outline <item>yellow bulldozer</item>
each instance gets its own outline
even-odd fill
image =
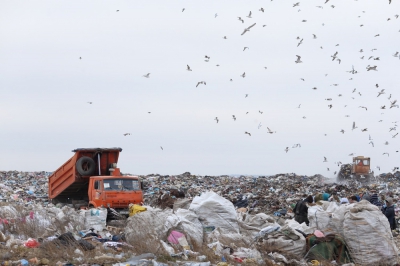
[[[359,181],[368,181],[374,176],[372,171],[371,173],[370,162],[370,157],[358,156],[354,157],[353,158],[353,163],[351,164],[342,164],[338,175],[338,178],[342,180],[355,179]]]

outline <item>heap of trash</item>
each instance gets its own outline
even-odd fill
[[[72,204],[53,204],[47,200],[47,177],[52,173],[42,172],[0,172],[0,265],[146,265],[163,266],[168,265],[207,266],[212,265],[225,266],[242,264],[263,265],[380,265],[396,265],[399,261],[400,236],[397,229],[392,230],[388,220],[379,207],[364,199],[350,204],[347,198],[375,190],[384,204],[384,197],[393,199],[396,216],[400,209],[397,203],[400,193],[399,172],[379,175],[368,185],[357,182],[336,183],[320,175],[304,176],[292,173],[269,176],[196,176],[187,172],[178,176],[149,175],[140,177],[143,182],[144,205],[130,205],[129,217],[112,220],[108,220],[109,208],[77,208]],[[308,195],[314,196],[314,201],[308,205],[307,217],[310,225],[295,221],[293,210],[297,203]]]

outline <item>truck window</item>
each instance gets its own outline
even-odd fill
[[[100,188],[100,181],[98,180],[96,181],[95,181],[94,185],[94,189],[97,190],[101,189]]]
[[[122,191],[120,190],[127,191],[133,191],[140,190],[139,180],[125,179],[106,179],[104,180],[103,181],[104,185],[104,189],[108,191]]]
[[[369,161],[367,160],[363,160],[363,164],[365,165],[369,165]]]

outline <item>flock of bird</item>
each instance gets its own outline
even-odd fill
[[[379,56],[373,55],[365,55],[366,47],[365,47],[357,51],[360,55],[359,59],[375,63],[364,63],[365,68],[364,72],[360,69],[356,69],[355,65],[360,65],[360,62],[350,62],[341,52],[338,48],[325,60],[329,60],[337,64],[344,64],[351,65],[351,70],[345,71],[353,76],[348,80],[353,80],[354,75],[366,74],[372,71],[379,72],[379,64],[385,61],[381,59],[383,55]],[[249,19],[251,22],[236,34],[242,36],[252,34],[252,29],[259,27],[260,24],[265,28],[267,25],[252,21],[259,16],[250,11],[249,12],[236,17],[240,25],[245,24]],[[387,99],[387,103],[378,107],[383,110],[394,110],[398,112],[399,105],[396,99],[394,99],[396,91],[392,90]],[[290,61],[292,65],[294,63],[300,67],[307,58],[300,53],[298,54],[293,54],[294,61]],[[389,88],[380,88],[379,84],[375,84],[374,86],[378,91],[376,97],[380,99],[386,95]],[[319,9],[328,8],[337,8],[338,6],[329,3],[335,2],[331,0],[324,0],[322,5],[314,6]],[[307,45],[307,38],[305,37],[296,36],[294,45],[297,47]],[[398,122],[394,120],[393,126],[388,129],[391,134],[391,138],[395,138],[399,134],[396,132],[392,132],[397,130]],[[353,121],[352,127],[348,129],[342,128],[337,130],[342,134],[358,129],[357,123]],[[291,149],[300,148],[302,147],[300,143],[295,143],[297,144],[289,145],[282,150],[286,153],[290,152]],[[207,81],[201,80],[194,82],[193,87],[200,88],[207,85]],[[377,107],[370,106],[366,106],[364,102],[357,107],[368,112]],[[335,109],[336,105],[333,104],[334,99],[332,97],[324,99],[329,103],[326,108]],[[351,94],[359,97],[363,95],[363,91],[355,88],[353,88]],[[371,147],[375,147],[374,141],[370,134],[366,145],[371,145]],[[182,66],[182,68],[189,72],[196,71],[192,69],[189,62],[186,66]],[[297,2],[292,4],[291,3],[291,8],[298,8],[302,7],[302,2]],[[277,131],[265,126],[267,134],[276,134]],[[398,51],[395,51],[389,54],[395,58],[400,59],[400,55]],[[392,17],[387,18],[387,21],[394,20],[398,20],[399,15],[394,13]],[[206,63],[211,61],[211,57],[205,54],[203,59]],[[249,137],[253,136],[252,135],[249,129],[242,131]],[[318,37],[315,33],[310,33],[310,39],[318,39]],[[152,73],[146,73],[141,77],[149,79],[151,74]],[[221,118],[217,116],[214,119],[216,124],[219,124]],[[363,132],[368,132],[368,128],[366,127],[358,128]],[[234,122],[237,121],[237,115],[233,114],[231,118]],[[240,78],[246,78],[246,71],[239,75]],[[245,46],[242,51],[248,53],[247,50],[251,51],[249,47]],[[263,13],[267,10],[263,7],[262,7],[257,11]],[[328,163],[328,159],[324,155],[322,163]],[[378,48],[373,48],[369,50],[372,53],[378,51]],[[381,34],[376,34],[371,38],[379,38]],[[384,141],[381,145],[389,145],[389,141]],[[312,90],[318,90],[318,86],[312,86]],[[384,152],[382,156],[389,156],[389,152]],[[336,87],[340,85],[334,82],[331,86]],[[333,47],[340,47],[340,44],[334,43]],[[263,125],[259,122],[258,129],[261,129]],[[219,15],[216,13],[213,18],[218,19]],[[300,23],[306,23],[307,19],[303,19]],[[299,78],[301,82],[305,82],[305,78]],[[124,133],[123,136],[128,136],[132,133]],[[245,93],[244,98],[248,98],[249,94]],[[301,103],[295,108],[301,109]],[[185,7],[180,12],[187,12]],[[389,51],[381,51],[386,55]],[[366,27],[363,23],[359,27]],[[226,35],[222,39],[229,39]],[[262,116],[263,111],[259,110],[259,112]],[[366,44],[360,43],[360,45],[366,46]],[[342,94],[338,94],[338,97],[342,97]],[[341,162],[335,163],[339,166]],[[391,4],[392,0],[389,0],[389,4]],[[324,49],[322,45],[319,49]],[[306,115],[301,118],[306,119]],[[164,150],[162,146],[160,146],[161,150]],[[353,153],[348,155],[353,157]],[[231,77],[230,82],[234,81]],[[327,168],[328,172],[330,169],[328,166]],[[375,167],[380,170],[379,166]],[[301,12],[300,8],[297,12]],[[355,100],[355,96],[351,97]],[[395,167],[392,169],[399,169]],[[322,24],[323,27],[326,24]],[[326,77],[329,74],[325,74]],[[346,117],[350,117],[348,114]],[[382,122],[383,120],[377,121]],[[92,102],[87,103],[92,104]]]

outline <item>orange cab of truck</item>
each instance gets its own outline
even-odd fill
[[[126,176],[122,175],[117,165],[119,154],[122,150],[121,148],[83,148],[72,150],[76,153],[49,177],[49,184],[48,191],[49,199],[54,203],[62,202],[63,203],[81,204],[90,207],[100,207],[111,208],[117,211],[121,214],[128,214],[128,210],[129,204],[143,204],[143,199],[142,184],[140,180],[137,176]]]

